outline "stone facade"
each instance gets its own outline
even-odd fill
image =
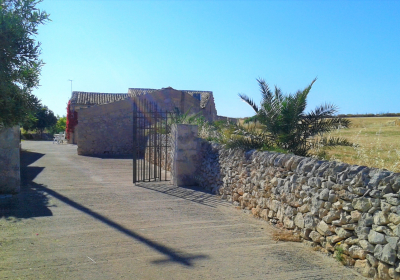
[[[175,108],[178,108],[181,113],[197,114],[198,113],[203,115],[207,120],[212,121],[217,120],[217,113],[212,92],[201,92],[206,94],[200,95],[201,91],[197,96],[196,92],[176,90],[172,88],[165,88],[160,90],[155,90],[149,93],[142,95],[136,96],[142,99],[147,99],[147,100],[157,104],[160,109],[170,111],[174,111]],[[191,92],[192,94],[187,93]]]
[[[20,192],[20,132],[19,125],[11,128],[4,128],[0,129],[0,193],[8,194],[12,194]]]
[[[135,100],[141,100],[145,99],[158,105],[159,109],[166,111],[173,111],[177,107],[182,114],[188,112],[191,114],[202,114],[207,120],[212,121],[218,119],[217,113],[212,92],[181,91],[169,88],[159,90],[153,90],[144,94],[143,95],[131,90],[131,97],[120,94],[112,98],[98,94],[85,94],[83,93],[75,94],[72,99],[76,103],[72,106],[78,113],[78,124],[75,128],[75,132],[71,136],[70,143],[76,143],[78,146],[78,154],[83,155],[116,154],[123,155],[132,153],[132,111]],[[94,105],[97,101],[100,105]]]
[[[131,100],[124,100],[111,103],[106,106],[96,106],[86,109],[79,110],[79,123],[77,127],[79,129],[79,133],[77,133],[77,143],[78,147],[77,151],[79,155],[121,155],[132,154],[133,150],[133,145],[132,104]]]
[[[79,125],[81,118],[80,113],[84,110],[89,110],[100,105],[104,108],[116,102],[132,99],[133,97],[142,99],[146,99],[157,104],[159,108],[163,110],[172,111],[177,107],[181,113],[185,113],[189,111],[190,114],[200,113],[209,121],[213,121],[221,118],[217,114],[213,94],[211,91],[202,91],[176,90],[169,87],[157,90],[155,89],[130,88],[127,94],[97,93],[74,91],[70,100],[71,110],[78,112],[78,125],[73,133],[70,133],[69,143],[77,144],[77,140],[81,129]],[[100,111],[95,110],[101,114],[102,108]],[[120,109],[112,106],[116,110]]]
[[[305,242],[313,246],[319,246],[324,251],[333,255],[342,254],[343,262],[352,266],[365,276],[378,279],[400,279],[400,174],[362,166],[357,166],[336,162],[319,161],[315,159],[280,153],[251,151],[246,153],[242,151],[225,149],[220,145],[203,142],[202,147],[202,161],[198,181],[201,186],[211,190],[240,208],[250,210],[253,215],[282,226],[300,235]]]

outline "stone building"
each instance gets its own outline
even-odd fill
[[[213,94],[211,91],[176,90],[170,87],[157,90],[155,89],[129,88],[128,93],[124,94],[100,93],[81,92],[75,91],[70,99],[69,110],[78,113],[74,114],[78,119],[78,124],[69,135],[69,143],[78,144],[78,154],[101,154],[105,153],[118,154],[126,154],[131,152],[132,146],[132,111],[133,97],[141,99],[146,99],[157,104],[159,108],[163,110],[172,111],[176,108],[183,113],[195,114],[200,113],[209,121],[213,121],[220,118],[217,114]]]

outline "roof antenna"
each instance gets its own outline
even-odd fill
[[[74,80],[68,79],[70,80],[67,80],[71,82],[71,97],[72,99],[72,81]]]

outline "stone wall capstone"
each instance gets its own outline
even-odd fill
[[[211,190],[240,208],[250,210],[253,215],[282,226],[299,234],[305,242],[313,246],[321,246],[325,251],[337,254],[339,246],[347,264],[353,265],[363,276],[381,279],[400,279],[400,174],[378,169],[335,162],[321,161],[316,159],[270,152],[231,150],[214,143],[202,142],[202,158],[200,172],[197,178],[200,185]]]

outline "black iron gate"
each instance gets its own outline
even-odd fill
[[[168,118],[169,112],[158,108],[157,104],[149,101],[143,98],[133,98],[133,183],[139,182],[162,181],[170,181],[169,170],[171,165],[169,156],[170,150],[169,138],[168,129],[169,131]]]

